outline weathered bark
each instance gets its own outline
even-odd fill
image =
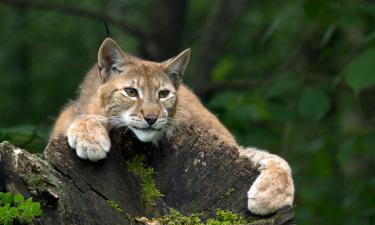
[[[273,215],[262,217],[251,215],[246,208],[246,192],[259,173],[253,168],[248,159],[239,157],[236,148],[225,145],[219,142],[217,138],[192,127],[184,127],[177,130],[173,138],[167,143],[158,148],[140,143],[133,138],[131,134],[124,136],[121,130],[112,133],[112,141],[113,147],[107,159],[95,163],[79,159],[68,146],[66,138],[62,137],[49,143],[45,151],[45,159],[16,148],[6,142],[0,143],[0,185],[1,191],[11,191],[21,193],[27,197],[32,196],[43,203],[44,213],[43,217],[36,220],[36,224],[67,224],[71,225],[78,224],[102,225],[123,224],[137,224],[132,218],[142,216],[151,217],[166,213],[168,207],[172,207],[183,213],[204,212],[204,218],[211,217],[218,208],[229,210],[247,217],[255,218],[253,224],[292,224],[294,216],[292,208],[286,208]],[[147,163],[155,169],[157,173],[155,179],[157,186],[164,195],[163,199],[152,209],[145,207],[140,196],[140,187],[138,178],[127,170],[126,160],[137,154],[146,154]],[[123,211],[116,210],[108,201],[116,203]]]

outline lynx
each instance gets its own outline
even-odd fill
[[[294,185],[288,163],[278,156],[253,148],[244,148],[238,145],[235,139],[219,120],[204,107],[196,96],[180,81],[190,59],[190,49],[186,49],[178,55],[168,60],[161,62],[155,62],[143,60],[124,52],[113,39],[106,38],[99,49],[98,56],[98,62],[89,71],[81,85],[79,98],[67,106],[61,113],[56,122],[51,135],[51,139],[63,134],[67,136],[70,147],[76,150],[76,154],[81,158],[96,161],[103,159],[109,154],[111,143],[108,133],[112,129],[118,127],[126,127],[133,132],[140,141],[157,143],[163,139],[167,139],[173,135],[173,129],[182,124],[191,124],[215,134],[223,141],[229,145],[234,145],[238,147],[240,156],[247,157],[258,169],[260,173],[248,192],[248,209],[253,213],[262,215],[272,213],[285,206],[293,204],[294,192]]]

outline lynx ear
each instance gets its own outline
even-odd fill
[[[177,84],[179,83],[186,68],[188,64],[190,58],[190,54],[191,50],[190,49],[186,49],[178,55],[168,60],[161,63],[162,66],[172,81],[173,83]]]
[[[110,38],[106,38],[103,42],[99,50],[98,55],[98,59],[99,71],[102,78],[105,79],[114,74],[122,73],[121,69],[123,66],[127,61],[129,57],[125,54],[114,40]]]

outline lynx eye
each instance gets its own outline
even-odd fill
[[[134,88],[124,88],[124,90],[129,97],[138,97],[138,91]]]
[[[160,99],[163,98],[165,98],[169,95],[170,91],[168,90],[163,90],[159,91],[159,94],[158,95]]]

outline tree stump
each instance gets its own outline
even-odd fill
[[[158,146],[141,143],[134,138],[130,132],[121,129],[111,132],[112,148],[106,159],[95,163],[80,159],[76,156],[75,151],[69,148],[66,138],[62,136],[50,142],[44,152],[44,157],[33,155],[24,150],[19,149],[6,142],[0,143],[0,190],[20,193],[27,197],[32,197],[42,203],[44,213],[42,217],[35,220],[35,224],[68,225],[95,225],[138,224],[133,218],[145,216],[149,218],[168,213],[168,207],[173,208],[186,215],[202,212],[205,219],[212,217],[217,209],[229,210],[245,217],[255,219],[249,224],[294,224],[294,213],[291,207],[284,208],[274,214],[267,216],[257,216],[250,214],[247,208],[247,198],[246,193],[258,175],[257,171],[247,158],[240,157],[236,148],[221,143],[217,137],[193,127],[181,127],[176,129],[173,136],[169,141]],[[164,196],[152,207],[146,207],[140,196],[140,185],[139,178],[128,171],[126,162],[136,154],[144,154],[146,158],[146,163],[155,169],[156,173],[154,178],[158,188]]]

